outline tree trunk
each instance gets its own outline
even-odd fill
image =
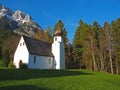
[[[104,69],[104,65],[102,52],[100,50],[99,52],[100,60],[101,68],[100,66],[100,71],[103,71]]]
[[[96,56],[92,55],[94,67],[94,71],[97,71],[96,63],[95,58],[95,57]]]
[[[111,71],[112,75],[114,72],[113,71],[113,67],[112,56],[110,46],[109,47],[109,58]]]
[[[92,56],[94,67],[94,71],[97,71],[97,68],[96,63],[94,50],[93,45],[93,41],[91,39],[91,46]]]
[[[116,73],[118,76],[119,72],[118,61],[116,59]]]
[[[112,59],[112,55],[111,46],[112,48],[111,44],[111,40],[112,36],[111,38],[111,32],[109,30],[108,42],[109,55],[110,67],[112,75],[114,73],[113,70],[113,64]]]

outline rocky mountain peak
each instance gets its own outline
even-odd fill
[[[2,9],[6,9],[5,8],[1,3],[0,5],[0,10]]]
[[[11,9],[5,7],[4,5],[0,4],[0,17],[7,16],[12,16],[13,13]]]
[[[30,22],[32,19],[28,14],[26,14],[23,12],[19,10],[17,10],[12,16],[14,20],[18,21],[20,23]]]
[[[14,12],[10,9],[5,7],[4,5],[0,4],[0,22],[4,25],[1,25],[3,28],[12,30],[16,33],[21,34],[19,35],[24,35],[34,37],[36,32],[39,31],[41,31],[42,33],[43,30],[31,17],[30,15],[26,14],[23,12],[19,10],[18,10]]]

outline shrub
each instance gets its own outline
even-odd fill
[[[24,63],[23,62],[20,68],[21,69],[27,69],[28,67],[28,65]]]
[[[4,67],[4,61],[2,60],[0,60],[0,67]]]
[[[13,60],[11,60],[8,65],[9,68],[15,68],[15,65],[13,64]]]
[[[6,60],[2,59],[1,61],[0,59],[0,67],[7,67],[7,63]]]

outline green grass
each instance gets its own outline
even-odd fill
[[[26,70],[14,69],[0,68],[0,90],[120,90],[120,76],[118,75],[114,75],[102,72],[95,72],[83,70],[48,70]]]

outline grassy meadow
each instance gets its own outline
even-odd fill
[[[39,70],[21,69],[16,69],[0,68],[0,90],[120,90],[120,75],[114,75],[103,72],[95,72],[83,70],[74,69],[62,70]]]

